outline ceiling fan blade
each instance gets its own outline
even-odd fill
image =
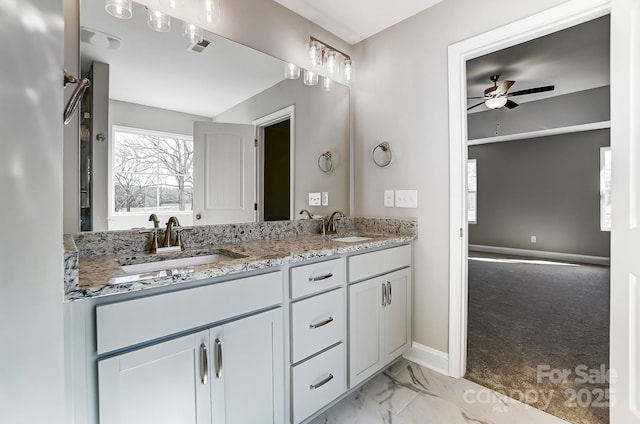
[[[555,85],[548,85],[550,86],[545,86],[527,89],[514,92],[506,94],[509,96],[514,96],[530,94],[538,93],[542,92],[551,91],[555,89]]]
[[[484,102],[480,102],[482,103],[479,103],[470,107],[467,108],[467,110],[470,110],[475,108],[479,106],[484,104]]]
[[[475,99],[485,99],[485,97],[481,96],[475,96],[473,97],[467,97],[468,100]]]
[[[506,108],[511,109],[512,109],[519,106],[517,103],[509,99],[505,105]]]
[[[502,95],[506,93],[509,89],[515,82],[516,81],[506,80],[499,85],[496,91],[496,95]]]

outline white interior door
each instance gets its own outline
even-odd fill
[[[253,125],[201,122],[194,122],[194,197],[193,202],[194,224],[207,225],[246,222],[256,222],[255,204],[256,200],[256,148],[254,144],[255,129]]]
[[[615,423],[640,423],[640,208],[640,2],[636,0],[612,0],[611,16],[611,135],[612,157],[612,223],[611,246],[611,277],[610,368],[617,374],[610,381],[611,392],[610,399],[610,422]]]

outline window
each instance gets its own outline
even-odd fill
[[[111,200],[110,205],[112,218],[125,215],[156,213],[172,214],[192,210],[193,188],[193,140],[191,136],[165,133],[148,130],[120,127],[114,126],[110,172],[111,182]]]
[[[476,159],[469,159],[467,162],[467,220],[469,224],[477,224],[477,180],[476,163]]]
[[[600,221],[601,231],[611,231],[611,147],[602,147],[600,150]]]

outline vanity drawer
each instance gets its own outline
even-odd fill
[[[345,339],[346,324],[345,313],[345,290],[342,288],[291,304],[292,362],[297,362],[319,351]]]
[[[411,265],[412,256],[410,244],[401,246],[348,257],[349,269],[349,282],[351,283],[409,266]]]
[[[295,423],[299,423],[346,391],[346,367],[345,344],[342,343],[303,363],[293,367],[292,374],[293,417]]]
[[[310,264],[297,267],[291,269],[291,278],[290,295],[292,299],[315,293],[324,290],[340,285],[344,282],[345,272],[344,258],[340,257],[335,259]]]
[[[99,306],[96,309],[97,354],[101,354],[192,329],[279,304],[283,301],[283,277],[281,271],[248,277],[182,290]]]

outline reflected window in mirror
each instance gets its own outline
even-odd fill
[[[126,229],[146,224],[146,217],[151,213],[162,215],[191,215],[193,199],[193,138],[188,135],[180,135],[141,129],[113,126],[113,143],[110,168],[111,192],[109,230]]]

